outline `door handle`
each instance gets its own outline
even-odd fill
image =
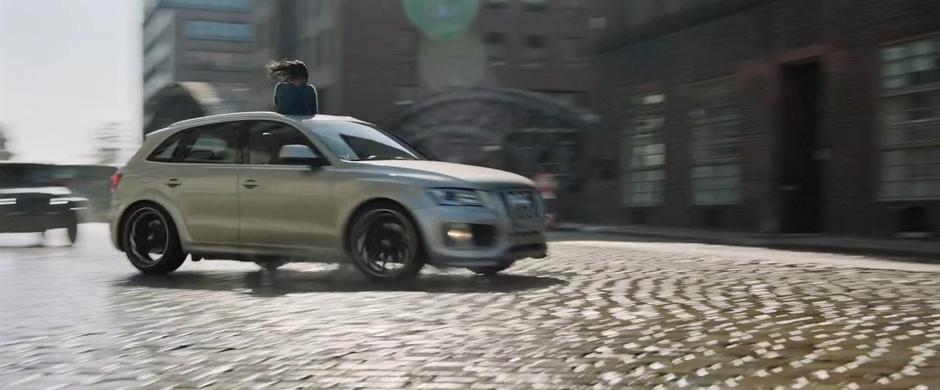
[[[175,188],[181,185],[182,184],[179,180],[174,178],[175,179],[170,179],[165,183],[168,187],[173,188]]]
[[[258,184],[256,180],[252,179],[248,179],[250,180],[246,180],[242,185],[244,187],[250,189],[258,187],[261,184]]]

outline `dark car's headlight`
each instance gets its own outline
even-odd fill
[[[0,198],[0,206],[11,205],[16,205],[17,201],[17,199],[15,198]]]
[[[466,206],[483,207],[484,205],[479,195],[476,190],[462,189],[437,188],[428,190],[429,193],[439,205],[448,206]]]

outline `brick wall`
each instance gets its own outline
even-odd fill
[[[625,97],[649,91],[661,91],[667,93],[667,115],[665,131],[667,153],[665,202],[662,207],[644,208],[646,222],[655,225],[701,227],[706,208],[691,206],[690,171],[691,167],[690,136],[688,129],[688,86],[693,83],[733,75],[739,84],[741,126],[743,199],[735,206],[721,206],[722,228],[753,231],[772,229],[779,216],[777,170],[778,159],[780,74],[781,66],[813,58],[823,66],[823,112],[820,144],[830,152],[823,169],[825,231],[835,234],[883,236],[894,234],[897,210],[910,204],[877,201],[878,144],[877,109],[879,93],[879,51],[881,44],[940,31],[940,2],[933,0],[783,0],[768,2],[657,36],[602,49],[597,58],[598,110],[604,114],[610,130],[601,135],[597,145],[607,145],[599,151],[607,158],[622,158],[619,146],[626,117]],[[630,222],[631,210],[619,204],[620,196],[603,195],[598,198],[607,208],[594,214],[606,222]],[[940,202],[916,202],[911,204],[928,207],[934,230],[940,227]],[[613,180],[592,185],[619,193],[619,181]]]

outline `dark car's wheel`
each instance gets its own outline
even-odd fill
[[[400,207],[390,204],[382,204],[370,207],[360,212],[354,217],[349,237],[349,247],[355,266],[370,279],[377,281],[399,281],[414,277],[426,263],[421,257],[420,240],[415,225]]]
[[[70,245],[74,245],[78,238],[78,229],[79,219],[77,213],[73,212],[69,214],[66,229],[67,235]]]
[[[123,231],[125,253],[132,264],[143,273],[152,274],[162,274],[171,272],[179,268],[186,258],[186,254],[181,249],[179,238],[175,225],[170,217],[163,211],[153,206],[143,205],[131,210]]]
[[[285,262],[275,261],[256,261],[255,263],[264,270],[268,272],[275,272],[281,267],[286,264]]]
[[[493,276],[511,267],[513,263],[508,263],[495,266],[469,267],[468,269],[473,272],[480,275],[489,276]]]

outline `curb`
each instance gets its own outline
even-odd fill
[[[714,245],[721,245],[762,248],[806,252],[815,252],[857,255],[873,255],[893,257],[892,260],[934,264],[940,264],[940,242],[936,243],[937,249],[923,249],[911,248],[912,243],[919,244],[923,241],[905,241],[899,240],[891,245],[866,244],[827,243],[817,241],[826,237],[817,237],[815,242],[806,239],[778,237],[711,237],[703,235],[661,232],[619,231],[615,228],[603,226],[577,225],[566,224],[550,230],[556,232],[572,232],[590,234],[599,234],[611,236],[660,238]]]

